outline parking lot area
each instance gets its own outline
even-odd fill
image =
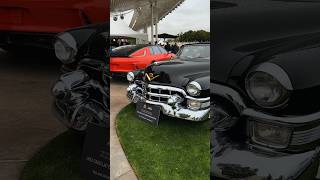
[[[16,56],[12,56],[0,49],[0,179],[11,180],[17,180],[24,165],[27,160],[44,145],[53,138],[65,130],[63,126],[55,119],[51,112],[51,105],[52,101],[50,93],[50,89],[52,84],[58,77],[60,63],[54,57],[49,51],[36,50],[31,51],[25,50],[15,53]]]

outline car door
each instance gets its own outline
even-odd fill
[[[151,60],[153,59],[150,57],[150,53],[149,48],[143,48],[135,52],[130,55],[132,63],[134,63],[136,67],[136,69],[142,69],[149,65]]]

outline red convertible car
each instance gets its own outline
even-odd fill
[[[163,48],[161,46],[155,45],[125,45],[127,46],[122,46],[114,49],[111,51],[110,58],[110,71],[112,75],[124,75],[128,72],[146,68],[146,67],[154,62],[170,60],[176,58],[175,54],[168,52]]]

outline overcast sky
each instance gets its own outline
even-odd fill
[[[163,33],[176,34],[183,32],[185,32],[191,30],[203,30],[210,31],[210,1],[208,0],[185,0],[180,6],[167,16],[161,21],[159,23],[159,33]],[[131,22],[130,21],[130,18],[126,18],[127,23]]]
[[[159,24],[159,32],[162,33],[166,32],[169,33],[173,34],[177,34],[181,32],[185,32],[189,30],[203,30],[210,31],[210,1],[208,0],[187,0],[181,4],[178,8],[162,20]]]

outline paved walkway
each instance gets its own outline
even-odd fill
[[[124,153],[118,138],[116,131],[116,124],[115,120],[116,116],[120,111],[123,108],[128,104],[128,101],[126,97],[126,93],[127,83],[116,80],[112,80],[111,82],[110,93],[111,101],[110,110],[111,114],[110,121],[110,160],[111,164],[110,169],[110,179],[113,180],[137,180],[137,178]]]
[[[36,65],[41,61],[58,61],[55,59],[46,59],[40,58],[37,60],[26,57],[22,59],[8,59],[0,55],[0,138],[0,180],[18,180],[25,164],[38,150],[56,136],[65,130],[61,123],[52,116],[51,109],[52,101],[50,91],[53,82],[58,78],[59,66],[55,65],[54,68],[49,68],[53,65],[49,64]]]

